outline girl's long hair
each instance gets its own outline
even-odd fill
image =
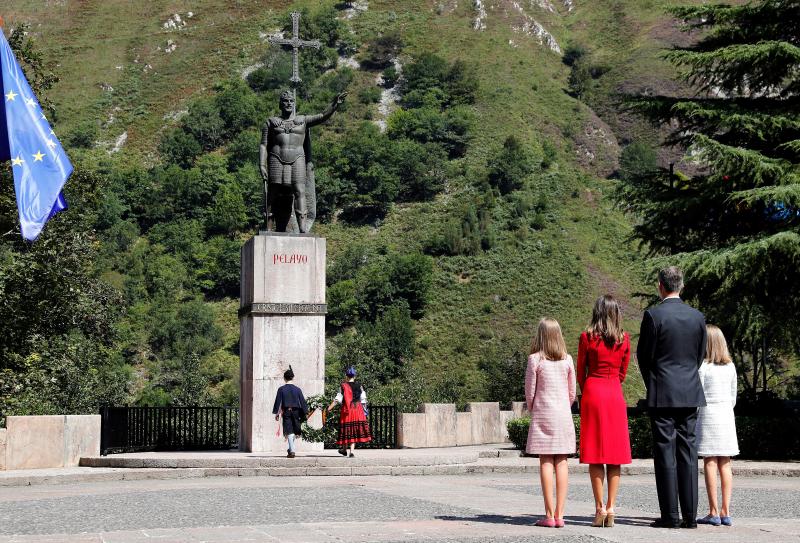
[[[725,365],[733,361],[729,351],[726,340],[723,333],[720,328],[714,325],[706,325],[707,333],[707,342],[705,362],[721,365]]]
[[[531,349],[530,354],[541,353],[545,359],[555,361],[564,360],[567,356],[566,346],[559,323],[554,319],[545,317],[540,320],[537,331],[532,340]]]
[[[587,333],[592,336],[601,338],[607,345],[613,345],[622,343],[624,336],[624,332],[621,321],[621,311],[619,303],[613,296],[607,294],[597,299],[593,309],[591,322],[587,329]]]

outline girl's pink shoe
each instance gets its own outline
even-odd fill
[[[565,526],[565,522],[563,518],[559,519],[555,519],[555,527],[558,528],[562,528]]]
[[[545,518],[538,520],[535,524],[535,526],[552,528],[556,527],[556,520],[551,518]]]

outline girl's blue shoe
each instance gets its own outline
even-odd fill
[[[722,523],[721,518],[718,516],[707,515],[707,516],[697,519],[697,524],[702,524],[716,526],[720,526]],[[724,517],[727,518],[730,520],[730,517]]]
[[[720,518],[721,524],[725,526],[732,526],[732,518],[729,516],[723,516],[721,517]]]

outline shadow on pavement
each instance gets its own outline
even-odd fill
[[[520,515],[516,516],[489,514],[481,514],[473,516],[460,516],[444,515],[434,517],[439,520],[463,522],[478,522],[494,524],[521,525],[534,525],[536,521],[544,517],[541,515]],[[615,517],[615,523],[620,525],[641,526],[648,526],[654,519],[651,517],[627,517]],[[568,524],[583,526],[591,526],[594,517],[580,516],[565,516],[564,519]]]
[[[479,522],[495,524],[526,525],[533,525],[539,517],[535,515],[529,515],[513,516],[505,515],[483,514],[468,516],[441,515],[434,518],[441,520],[463,522]]]

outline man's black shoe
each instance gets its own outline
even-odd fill
[[[679,522],[658,518],[649,525],[655,528],[665,528],[676,529],[681,527],[681,523]]]
[[[697,529],[698,525],[696,521],[685,520],[681,522],[680,527],[686,529]]]

